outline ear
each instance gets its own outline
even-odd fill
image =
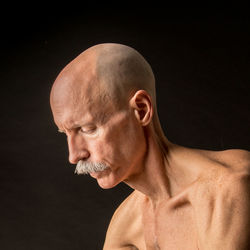
[[[142,126],[146,126],[151,122],[153,114],[153,109],[152,100],[149,94],[144,90],[138,90],[130,100],[129,103],[130,105],[134,110],[136,118],[141,124]]]

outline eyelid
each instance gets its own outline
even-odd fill
[[[62,130],[58,129],[58,132],[61,133],[66,133]]]
[[[83,128],[80,128],[80,132],[85,133],[90,133],[96,130],[96,127],[92,126],[94,127],[89,127],[89,128],[84,130]]]

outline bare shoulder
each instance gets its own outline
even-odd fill
[[[142,240],[141,238],[143,233],[141,223],[141,213],[140,211],[141,207],[141,203],[143,195],[139,192],[135,190],[122,202],[113,215],[108,228],[104,245],[104,250],[117,250],[119,249],[124,250],[137,249],[141,249]]]
[[[232,170],[239,171],[244,170],[249,171],[250,165],[250,151],[241,149],[226,149],[228,150],[218,151],[210,153],[210,157],[212,154],[212,157],[220,163],[228,168],[231,168]]]
[[[203,205],[208,208],[208,202],[211,206],[212,201],[216,200],[222,192],[228,192],[231,194],[238,192],[238,195],[244,195],[241,189],[249,189],[250,161],[250,151],[239,149],[228,149],[230,150],[216,151],[210,151],[202,150],[201,152],[209,161],[205,162],[209,164],[204,166],[205,171],[195,184],[192,190],[191,198],[193,203],[199,206]]]
[[[197,192],[201,194],[199,196],[202,200],[202,196],[205,200],[208,196],[212,196],[225,190],[235,192],[239,186],[248,185],[250,173],[250,151],[240,151],[231,150],[219,154],[217,159],[219,163],[214,164],[214,166],[209,168],[206,172],[197,182],[194,190],[197,196]]]
[[[218,249],[213,247],[216,246],[224,246],[217,248],[220,249],[248,249],[250,236],[250,181],[250,175],[249,152],[237,151],[232,150],[232,151],[223,152],[220,159],[223,163],[223,167],[218,167],[210,168],[206,175],[202,176],[196,184],[196,186],[193,190],[191,203],[194,210],[195,222],[196,220],[199,235],[199,239],[201,246],[213,246],[211,249]]]
[[[246,181],[250,173],[250,151],[239,149],[228,149],[230,150],[216,151],[210,151],[202,150],[206,153],[206,158],[210,159],[209,164],[204,166],[205,170],[203,175],[196,184],[196,191],[200,191],[205,190],[207,195],[212,192],[218,192],[226,188],[230,188],[233,192],[233,186]],[[207,196],[203,194],[202,194],[202,198]]]
[[[241,211],[242,213],[245,208],[249,207],[250,201],[250,152],[245,150],[233,150],[220,151],[217,153],[213,154],[214,165],[209,167],[205,173],[199,179],[195,184],[190,196],[191,202],[195,211],[203,213],[204,217],[208,218],[215,213],[228,213],[231,217],[235,211]],[[223,218],[221,215],[216,218]],[[211,218],[206,221],[211,221]]]

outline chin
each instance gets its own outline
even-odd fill
[[[101,181],[97,180],[99,186],[103,189],[110,189],[114,187],[120,183],[115,184]]]
[[[111,175],[106,176],[101,178],[96,178],[97,181],[99,186],[103,189],[110,189],[118,185],[121,181],[118,180]]]
[[[114,187],[118,185],[122,180],[121,180],[114,175],[114,171],[113,173],[110,169],[110,171],[105,172],[99,175],[95,175],[95,177],[93,173],[91,176],[94,177],[97,181],[99,186],[103,189],[109,189]]]

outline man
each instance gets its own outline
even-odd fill
[[[129,250],[133,249],[148,250],[158,249],[165,250],[241,250],[249,249],[250,231],[250,180],[249,176],[250,162],[250,151],[236,149],[232,150],[214,151],[195,149],[185,147],[171,143],[164,135],[157,115],[154,76],[150,66],[142,56],[135,50],[125,45],[108,43],[94,46],[86,50],[65,67],[54,82],[51,92],[50,101],[55,122],[60,132],[64,132],[67,136],[69,152],[69,161],[73,164],[77,164],[76,169],[77,174],[89,174],[96,179],[99,185],[105,189],[115,187],[119,182],[124,182],[135,190],[119,207],[114,214],[108,229],[104,245],[104,250]]]

